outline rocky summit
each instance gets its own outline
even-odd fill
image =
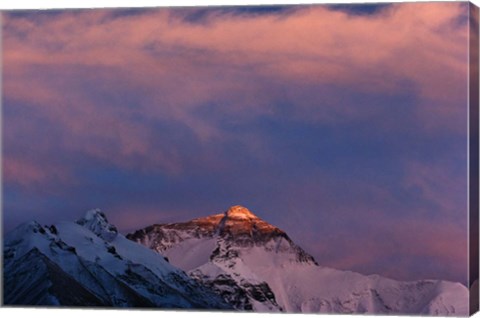
[[[284,251],[288,251],[292,253],[298,261],[310,262],[315,263],[314,258],[298,246],[294,244],[285,232],[261,219],[244,207],[237,205],[231,207],[225,212],[191,220],[183,223],[156,224],[127,235],[127,238],[140,243],[160,253],[165,251],[183,241],[193,239],[204,239],[213,238],[220,239],[227,244],[238,247],[268,246],[275,241],[276,248]]]

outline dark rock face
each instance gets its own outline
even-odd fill
[[[182,241],[186,238],[210,238],[217,237],[229,243],[233,246],[240,247],[265,246],[269,241],[283,239],[288,243],[288,249],[294,250],[297,256],[297,261],[302,262],[309,262],[317,264],[314,258],[294,243],[292,241],[285,232],[259,218],[247,209],[240,206],[233,206],[224,213],[191,220],[183,223],[161,224],[156,224],[127,235],[127,238],[134,241],[142,244],[160,253],[166,250]]]
[[[263,282],[259,284],[252,284],[245,280],[243,280],[238,284],[230,275],[224,274],[219,275],[212,279],[209,277],[205,276],[204,277],[200,271],[194,271],[190,275],[216,292],[226,300],[231,305],[236,309],[244,311],[253,311],[252,300],[262,303],[267,303],[272,307],[280,308],[275,299],[275,295],[267,284]]]
[[[192,277],[196,278],[198,281],[207,286],[216,292],[230,304],[236,309],[247,311],[252,311],[253,309],[252,305],[248,297],[247,293],[242,287],[238,285],[236,281],[231,278],[230,275],[218,275],[215,279],[211,280],[207,277],[202,276],[201,273],[194,274],[193,272]]]

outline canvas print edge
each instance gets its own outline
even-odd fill
[[[473,283],[478,280],[478,196],[474,195],[478,192],[478,165],[475,165],[476,161],[478,164],[478,120],[474,120],[478,117],[478,63],[470,63],[470,79],[469,83],[470,89],[470,99],[469,103],[470,113],[470,141],[469,145],[470,155],[470,185],[469,189],[470,193],[470,204],[469,208],[470,218],[469,226],[470,234],[470,253],[469,257],[470,267],[470,276],[469,280],[471,285],[470,290],[470,315],[478,310],[478,301],[474,295],[478,295],[478,284]],[[470,33],[470,61],[478,61],[478,50],[471,49],[478,46],[478,33],[472,30],[478,30],[478,17],[478,7],[470,3],[470,20],[472,25]]]

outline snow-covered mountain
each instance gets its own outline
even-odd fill
[[[212,288],[237,309],[270,312],[280,311],[289,312],[358,313],[397,314],[448,315],[463,316],[468,315],[468,289],[460,283],[434,280],[426,280],[407,282],[396,281],[376,275],[367,276],[353,272],[336,270],[318,265],[312,256],[291,241],[286,233],[259,218],[242,206],[234,206],[224,213],[213,215],[183,223],[153,225],[128,235],[127,238],[140,243],[167,257],[172,264],[188,272],[193,278]]]
[[[85,217],[75,222],[63,222],[50,226],[42,226],[35,221],[19,226],[4,237],[4,305],[84,306],[145,307],[176,308],[229,309],[233,308],[214,292],[191,278],[183,271],[169,264],[162,256],[143,246],[125,238],[113,225],[109,224],[104,214],[99,210],[91,210],[86,213]]]

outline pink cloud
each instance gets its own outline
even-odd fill
[[[146,227],[153,224],[159,224],[189,221],[192,217],[192,213],[202,213],[202,211],[192,211],[187,209],[175,208],[169,208],[158,206],[154,206],[147,204],[123,205],[113,206],[109,211],[105,211],[109,217],[109,221],[117,226],[122,231],[126,233]],[[204,211],[205,214],[200,214],[198,217],[221,212],[217,211]]]
[[[404,186],[408,189],[416,189],[420,191],[420,194],[423,199],[435,205],[438,210],[438,214],[448,218],[453,221],[457,221],[460,213],[467,213],[467,181],[466,158],[464,161],[465,169],[458,171],[450,169],[445,169],[445,163],[434,163],[408,162],[405,169]],[[466,220],[465,216],[463,219]]]
[[[419,100],[417,116],[426,128],[465,132],[465,111],[458,104],[466,93],[466,61],[467,28],[457,24],[458,17],[465,13],[466,7],[458,3],[398,4],[374,16],[354,16],[322,6],[315,6],[280,17],[273,15],[252,16],[216,15],[206,24],[188,24],[168,10],[156,10],[140,15],[112,18],[107,10],[89,10],[63,13],[53,17],[39,14],[36,18],[5,15],[3,37],[4,57],[4,94],[7,100],[36,105],[34,112],[63,129],[62,144],[68,150],[81,152],[116,166],[149,170],[160,169],[168,173],[178,173],[183,169],[178,150],[174,147],[160,147],[152,141],[153,129],[131,119],[140,117],[153,120],[176,121],[188,127],[202,143],[213,143],[235,138],[217,122],[198,116],[198,111],[212,103],[227,117],[240,121],[273,114],[277,97],[294,102],[291,118],[307,121],[330,122],[368,118],[370,110],[344,102],[338,92],[320,97],[327,103],[309,101],[309,96],[323,85],[334,85],[368,93],[391,92],[402,93],[406,82],[415,88]],[[117,108],[114,100],[120,100],[125,90],[142,96],[143,100],[129,108]],[[254,153],[267,157],[272,155],[261,151],[264,142],[248,135],[242,142]],[[100,101],[86,93],[84,82],[91,82],[108,101]],[[289,89],[301,86],[309,89]],[[386,122],[383,129],[391,129]]]
[[[317,258],[320,265],[348,270],[353,270],[368,274],[380,274],[399,279],[441,278],[456,281],[465,281],[466,277],[460,275],[467,272],[468,256],[467,217],[467,208],[462,200],[461,189],[466,189],[466,185],[462,185],[462,177],[440,169],[441,166],[432,164],[425,167],[412,164],[406,175],[403,186],[410,188],[413,181],[423,188],[418,197],[410,197],[409,202],[401,202],[402,198],[387,188],[377,186],[366,180],[337,181],[317,173],[311,181],[302,184],[292,183],[291,187],[286,186],[288,195],[280,199],[288,211],[278,219],[288,234],[293,234],[292,239]],[[306,209],[300,210],[298,202],[308,202]],[[434,208],[424,208],[433,203]]]
[[[168,92],[153,99],[170,107],[169,115],[184,119],[204,138],[220,135],[216,130],[194,120],[190,114],[194,106],[225,95],[239,97],[238,107],[230,107],[229,112],[242,113],[252,105],[262,105],[251,109],[254,113],[265,112],[270,100],[258,101],[261,93],[248,85],[249,81],[238,79],[232,68],[254,68],[256,74],[267,79],[280,79],[291,83],[332,84],[349,86],[366,91],[383,92],[404,90],[403,83],[409,80],[417,90],[424,102],[419,112],[428,125],[443,126],[459,116],[457,102],[466,92],[466,74],[467,26],[457,26],[457,18],[464,13],[467,7],[456,3],[399,4],[375,16],[352,16],[342,12],[331,11],[322,6],[314,7],[279,18],[274,15],[248,17],[231,15],[218,15],[208,24],[192,24],[183,22],[179,17],[170,15],[168,10],[156,10],[148,14],[117,19],[108,19],[108,11],[87,11],[75,14],[66,14],[54,19],[42,19],[34,23],[23,18],[6,18],[5,59],[12,70],[34,64],[69,65],[75,64],[125,69],[133,82],[147,90],[166,85]],[[299,114],[311,115],[323,110],[302,108],[303,103],[299,102]],[[351,114],[350,106],[338,105],[341,114]],[[443,118],[440,122],[430,120],[432,113]],[[253,97],[251,104],[245,97],[252,93]],[[26,33],[27,37],[16,37],[18,32]]]
[[[369,228],[367,231],[337,232],[334,237],[327,238],[319,242],[308,244],[309,252],[319,256],[318,260],[321,265],[342,269],[349,269],[373,274],[378,273],[395,279],[447,278],[451,280],[465,280],[467,276],[459,278],[458,273],[467,273],[468,254],[466,230],[462,227],[448,222],[420,219],[410,220],[406,219],[393,221],[380,218],[373,218],[367,222]],[[432,263],[433,270],[425,263],[424,259],[429,259]],[[363,215],[363,224],[368,215]]]
[[[43,162],[41,163],[31,160],[27,160],[17,157],[12,157],[7,155],[3,157],[3,163],[2,161],[3,169],[2,174],[4,182],[11,184],[15,184],[30,189],[33,187],[38,188],[43,187],[47,184],[54,184],[58,185],[67,184],[71,184],[73,181],[69,171],[64,167]]]

